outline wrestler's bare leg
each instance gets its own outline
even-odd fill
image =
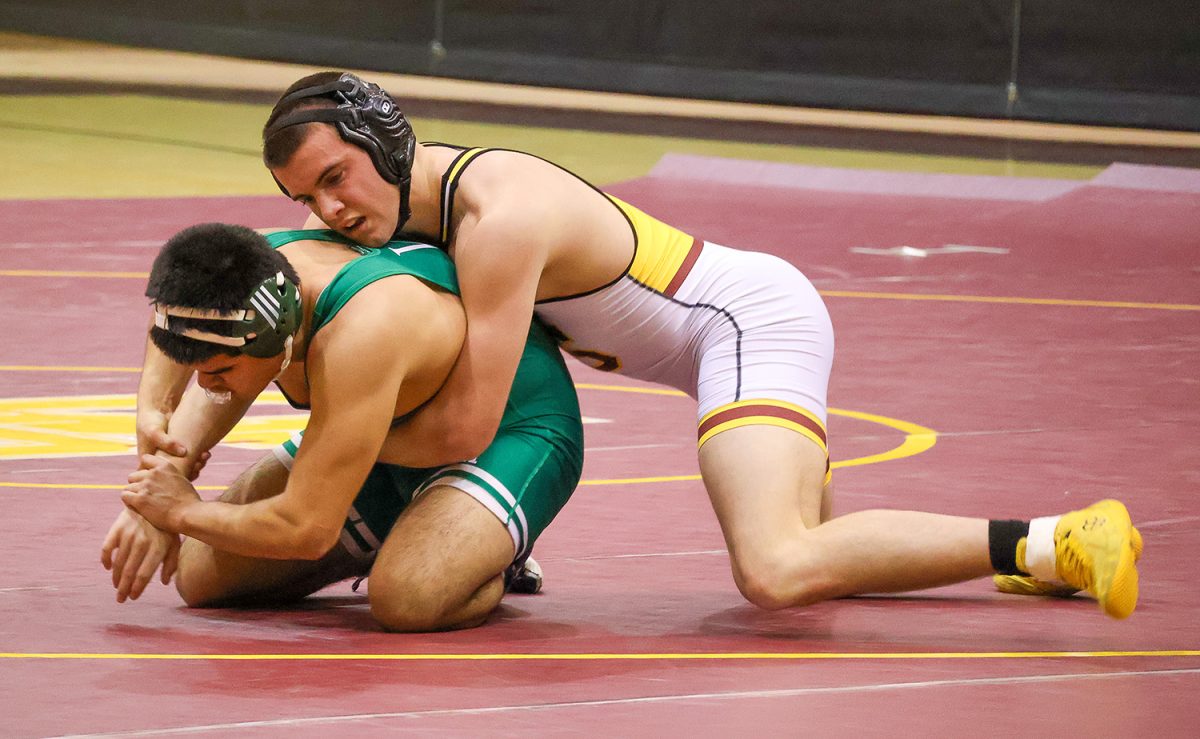
[[[384,542],[371,572],[368,588],[372,612],[378,622],[387,630],[413,632],[466,628],[480,625],[496,607],[504,593],[503,572],[514,558],[513,541],[506,527],[480,503],[462,491],[449,486],[435,486],[420,496],[404,510]]]
[[[181,550],[176,586],[185,603],[194,607],[275,604],[294,601],[337,581],[365,573],[367,565],[353,557],[339,543],[319,561],[250,558],[221,551],[197,540],[185,538]],[[224,502],[244,504],[278,495],[285,487],[290,471],[272,454],[267,454],[239,476],[220,498]]]
[[[860,593],[905,591],[933,587],[989,575],[993,572],[989,556],[987,520],[899,510],[877,510],[852,513],[822,522],[827,496],[823,489],[826,462],[823,449],[803,435],[783,428],[756,424],[732,429],[711,437],[700,450],[701,472],[729,548],[735,581],[748,600],[764,608],[782,608]]]

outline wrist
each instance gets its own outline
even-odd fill
[[[197,499],[175,506],[168,517],[169,530],[173,533],[185,535],[194,527],[196,518],[199,512],[199,506],[205,505],[203,500]]]

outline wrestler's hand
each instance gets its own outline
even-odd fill
[[[187,449],[185,445],[177,441],[168,434],[167,429],[170,414],[155,409],[138,408],[135,426],[138,452],[139,456],[161,451],[176,457],[186,457]]]
[[[124,508],[110,528],[102,546],[101,561],[105,569],[112,571],[112,582],[117,591],[117,602],[122,603],[128,598],[136,601],[161,565],[161,580],[164,585],[169,583],[177,568],[180,548],[180,537],[176,534],[161,531],[153,527],[142,517],[128,508]]]
[[[194,482],[211,457],[211,451],[204,451],[193,464],[190,469],[185,472],[185,475],[190,482]]]
[[[211,451],[205,451],[193,462],[189,465],[187,459],[173,456],[160,452],[157,456],[165,459],[173,465],[191,482],[195,482],[203,468],[204,468],[211,457]]]
[[[145,455],[141,457],[141,468],[129,475],[129,483],[122,494],[122,500],[158,529],[180,534],[183,512],[187,507],[201,502],[199,495],[189,481],[167,460],[157,456]]]

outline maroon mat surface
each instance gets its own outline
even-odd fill
[[[694,408],[687,397],[627,392],[645,385],[573,365],[587,424],[585,482],[537,546],[547,585],[538,596],[509,596],[490,622],[477,630],[435,635],[388,635],[374,627],[363,595],[338,584],[294,609],[185,610],[172,589],[153,584],[140,602],[118,605],[97,556],[132,456],[34,455],[47,436],[85,435],[118,416],[117,445],[132,434],[132,406],[60,409],[78,396],[132,396],[148,316],[142,278],[162,238],[199,220],[229,220],[257,227],[297,224],[304,215],[282,198],[0,202],[0,220],[22,225],[0,238],[0,629],[6,735],[151,732],[226,735],[262,731],[319,736],[333,733],[673,735],[904,735],[1070,731],[1092,736],[1191,736],[1200,713],[1200,590],[1190,578],[1200,516],[1193,507],[1200,481],[1200,192],[1088,184],[1039,200],[940,197],[727,184],[681,176],[647,178],[616,186],[613,193],[708,240],[778,254],[800,267],[825,294],[838,336],[829,425],[840,513],[884,506],[1009,519],[1060,512],[1109,496],[1125,500],[1146,538],[1140,606],[1127,622],[1108,621],[1088,599],[1049,600],[1000,595],[985,580],[908,596],[854,598],[775,614],[756,610],[736,593],[714,516],[699,480],[630,482],[630,478],[695,476]],[[853,467],[845,462],[897,448],[905,436],[889,419],[933,429],[937,445],[915,456]],[[221,446],[202,483],[220,486],[262,452]],[[41,396],[52,417],[35,417],[18,399]]]

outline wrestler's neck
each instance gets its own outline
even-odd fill
[[[419,143],[415,148],[409,199],[411,215],[403,228],[404,233],[437,238],[440,232],[441,206],[440,199],[441,179],[448,164],[440,161],[439,155],[452,150],[427,147]]]

